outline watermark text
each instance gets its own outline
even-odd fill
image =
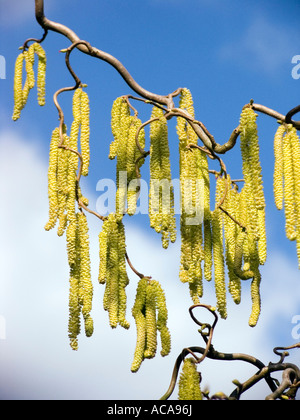
[[[4,56],[0,55],[0,79],[6,79],[6,61]]]
[[[300,79],[300,55],[294,55],[292,59],[292,64],[294,64],[294,67],[292,69],[292,77],[295,81],[296,80]]]
[[[295,340],[299,340],[300,338],[300,315],[294,315],[292,319],[292,324],[296,324],[294,328],[292,330],[292,338]]]

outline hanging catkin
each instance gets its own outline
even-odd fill
[[[225,177],[219,178],[217,182],[220,190],[217,198],[219,201],[223,199],[222,207],[227,213],[222,213],[222,220],[224,231],[225,259],[227,267],[229,280],[229,291],[235,303],[239,304],[241,300],[241,284],[240,279],[236,274],[234,269],[235,249],[238,232],[240,228],[234,220],[238,220],[237,212],[239,205],[239,195],[236,186],[232,186],[231,178],[229,174]]]
[[[276,206],[280,211],[284,206],[285,218],[285,229],[287,238],[292,241],[296,240],[298,261],[300,270],[300,166],[300,141],[295,128],[291,125],[281,124],[277,130],[274,139],[274,153],[275,157],[274,174],[274,197]]]
[[[260,264],[264,264],[266,260],[267,256],[266,229],[265,224],[265,201],[259,152],[258,134],[256,120],[257,116],[251,107],[244,107],[240,120],[240,128],[241,132],[240,136],[241,142],[241,151],[243,163],[243,174],[245,182],[244,188],[247,190],[246,198],[250,214],[250,224],[248,227],[255,236],[259,242],[259,246]]]
[[[226,296],[225,273],[224,245],[223,224],[222,213],[220,209],[216,208],[212,213],[212,247],[213,251],[214,271],[215,290],[217,302],[217,308],[219,313],[221,317],[225,319],[227,318],[227,303]],[[216,193],[216,204],[220,202],[220,200],[224,193],[224,179],[219,177],[217,178]]]
[[[180,376],[179,383],[178,400],[202,400],[202,393],[200,387],[200,375],[197,371],[195,360],[191,358],[186,358],[183,363],[182,372]]]
[[[179,141],[180,177],[181,207],[181,217],[180,221],[181,237],[181,252],[180,275],[181,281],[189,283],[191,297],[194,303],[199,303],[199,298],[203,293],[202,280],[203,276],[201,264],[204,258],[203,245],[202,226],[203,218],[208,223],[210,217],[209,204],[209,188],[208,167],[206,155],[201,150],[189,148],[190,144],[197,145],[197,136],[184,117],[178,117],[177,122],[177,130]],[[181,94],[179,107],[187,112],[194,118],[193,100],[189,89],[183,89]],[[207,241],[206,245],[208,250],[210,249],[210,238],[211,232],[207,223],[204,235]],[[211,268],[209,259],[210,257],[208,252],[205,268],[206,277],[209,279],[211,276],[210,272]]]
[[[168,140],[168,133],[167,122],[162,110],[157,107],[153,107],[151,118],[155,120],[151,123],[150,136],[150,181],[149,204],[149,208],[150,226],[162,235],[162,246],[167,249],[170,239],[173,243],[176,239],[176,224],[174,210],[174,192],[171,179],[170,156]]]
[[[55,225],[57,220],[58,214],[58,199],[57,176],[58,154],[58,145],[60,141],[59,128],[56,128],[53,132],[51,137],[49,158],[48,173],[48,189],[49,211],[49,219],[45,226],[45,230],[51,230]]]
[[[91,280],[91,274],[89,248],[89,244],[88,227],[86,217],[83,213],[79,212],[76,215],[74,235],[74,249],[75,257],[71,262],[69,259],[70,269],[70,284],[69,307],[69,334],[71,349],[78,350],[78,336],[80,332],[80,315],[83,315],[86,336],[89,337],[93,334],[93,320],[90,314],[92,307],[93,288]]]
[[[156,355],[157,349],[157,332],[160,331],[161,344],[162,348],[161,355],[165,356],[169,354],[171,349],[171,340],[170,333],[167,326],[167,321],[168,315],[164,292],[159,282],[146,278],[142,278],[138,283],[135,301],[132,310],[132,314],[135,319],[137,334],[137,338],[135,351],[131,369],[132,372],[137,372],[145,358],[152,358]]]
[[[143,163],[145,159],[137,159],[142,156],[136,144],[136,134],[142,123],[136,116],[131,116],[129,105],[125,97],[118,97],[113,104],[111,114],[111,128],[114,139],[110,145],[109,159],[113,159],[117,157],[116,178],[117,182],[116,205],[116,214],[120,221],[126,211],[131,215],[135,213],[138,189],[139,186],[135,179],[138,175],[137,172]],[[142,149],[145,145],[145,134],[143,129],[140,129],[137,141]],[[126,204],[128,200],[128,209],[126,209]],[[128,188],[131,183],[132,188]]]
[[[12,119],[15,121],[19,119],[23,108],[24,108],[27,102],[30,90],[34,88],[35,84],[35,79],[33,66],[35,61],[35,54],[37,54],[38,58],[37,80],[38,98],[38,104],[41,106],[45,105],[45,86],[46,64],[46,55],[42,46],[38,43],[34,43],[29,46],[28,50],[23,50],[18,56],[15,64],[14,87],[14,109]],[[23,70],[24,61],[25,61],[26,79],[23,87]]]
[[[289,240],[296,240],[297,236],[297,201],[296,192],[295,188],[298,183],[295,176],[297,169],[293,162],[297,163],[296,162],[296,157],[293,156],[295,152],[297,155],[297,151],[299,144],[297,148],[297,142],[293,141],[295,130],[292,126],[288,126],[287,131],[283,139],[283,163],[284,185],[284,204],[285,208],[286,230],[286,235]],[[295,151],[293,146],[296,146]]]
[[[126,270],[126,265],[125,256],[126,252],[124,224],[112,212],[103,223],[102,230],[99,235],[99,254],[100,258],[99,273],[99,282],[106,285],[104,294],[103,303],[104,308],[109,314],[109,320],[111,328],[116,328],[118,324],[127,329],[129,328],[129,323],[126,319],[126,306],[127,298],[125,289],[129,282]]]
[[[278,210],[282,210],[283,206],[283,187],[284,189],[283,180],[283,137],[286,131],[286,126],[282,123],[278,128],[274,137],[274,155],[275,159],[274,164],[274,171],[273,184],[274,196],[275,204]]]

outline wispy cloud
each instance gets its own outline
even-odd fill
[[[262,16],[259,16],[254,19],[246,30],[244,34],[240,34],[233,43],[224,45],[220,52],[220,57],[225,60],[233,60],[238,65],[271,75],[278,72],[291,61],[291,57],[296,54],[294,45],[297,38],[297,30],[290,27],[283,26],[279,23],[271,21]]]
[[[34,2],[31,0],[12,0],[8,1],[4,0],[0,0],[0,25],[4,28],[12,27],[20,24],[25,22],[30,19],[34,19]],[[51,1],[47,1],[47,11],[51,10],[54,0],[49,0]]]

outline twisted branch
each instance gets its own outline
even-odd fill
[[[250,355],[239,353],[223,353],[215,350],[212,344],[212,339],[213,333],[218,321],[218,317],[213,308],[207,305],[201,304],[197,305],[193,305],[189,310],[192,320],[202,328],[199,331],[206,344],[206,348],[195,346],[184,348],[176,360],[173,370],[170,384],[168,390],[160,399],[167,400],[172,394],[175,388],[181,364],[184,360],[186,356],[191,355],[195,358],[195,363],[199,364],[206,358],[223,361],[243,361],[252,365],[259,370],[243,384],[234,379],[233,383],[238,387],[225,399],[239,400],[241,395],[250,388],[263,379],[265,380],[272,392],[266,399],[275,399],[279,398],[283,399],[290,398],[294,398],[300,385],[300,370],[296,365],[288,363],[283,363],[284,358],[289,355],[287,352],[279,353],[279,350],[284,350],[296,348],[300,348],[300,343],[289,347],[278,347],[274,349],[274,353],[281,356],[279,363],[272,363],[266,365],[258,359]],[[214,315],[215,319],[213,325],[201,323],[193,314],[193,309],[197,307],[202,307],[208,309]],[[276,380],[271,378],[270,374],[277,371],[283,371],[283,379],[281,384],[276,384]],[[207,327],[208,333],[203,332]],[[196,353],[202,354],[197,358]],[[285,395],[284,393],[288,388],[288,391]]]
[[[223,154],[232,149],[235,145],[240,133],[239,126],[233,131],[228,141],[222,145],[216,143],[213,137],[202,123],[196,120],[184,110],[175,108],[173,98],[179,95],[183,88],[178,88],[172,93],[165,95],[156,94],[145,89],[137,83],[122,63],[110,54],[99,49],[81,42],[77,34],[65,25],[49,20],[44,13],[44,0],[35,0],[35,14],[37,21],[46,32],[49,30],[57,32],[68,38],[73,44],[77,42],[76,48],[84,53],[106,62],[116,69],[129,87],[140,96],[150,102],[166,106],[169,112],[168,118],[175,116],[179,116],[185,118],[208,150],[213,151],[218,154]],[[287,122],[291,123],[300,131],[300,121],[292,121],[291,117],[300,110],[300,106],[289,112],[286,117],[278,112],[262,105],[256,104],[255,105],[252,100],[251,105],[254,110],[264,113],[283,122]]]

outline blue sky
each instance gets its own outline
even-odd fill
[[[165,289],[169,310],[169,325],[173,339],[172,352],[168,357],[145,361],[138,374],[131,374],[130,369],[135,343],[135,324],[128,311],[132,326],[129,331],[110,329],[102,305],[103,287],[97,284],[98,254],[97,238],[101,225],[94,217],[89,218],[93,268],[95,333],[92,338],[80,337],[78,353],[70,350],[67,335],[68,305],[68,271],[64,238],[58,238],[55,232],[45,232],[43,227],[47,217],[47,171],[49,140],[52,131],[59,122],[52,100],[53,93],[61,87],[73,84],[64,64],[64,55],[58,52],[70,44],[66,38],[50,32],[43,45],[47,53],[47,103],[45,108],[37,107],[35,92],[31,92],[29,102],[17,123],[11,120],[13,105],[13,69],[19,46],[29,37],[40,37],[42,32],[34,17],[34,2],[27,0],[0,0],[0,54],[6,60],[6,79],[0,79],[0,153],[1,195],[0,226],[1,234],[0,319],[5,321],[5,339],[0,339],[0,399],[157,399],[166,391],[176,357],[185,346],[202,345],[201,339],[187,313],[190,302],[187,288],[178,280],[179,241],[165,251],[161,248],[159,236],[148,227],[148,218],[144,215],[126,219],[128,253],[137,268],[160,281]],[[299,103],[300,80],[292,79],[292,57],[300,54],[299,39],[300,5],[298,1],[178,0],[100,0],[96,2],[89,0],[45,0],[45,13],[51,19],[68,25],[83,39],[118,58],[142,87],[155,93],[166,94],[180,87],[188,87],[193,94],[197,119],[201,120],[220,143],[224,143],[237,125],[242,107],[252,99],[284,114]],[[269,117],[260,114],[258,120],[265,191],[267,200],[268,260],[262,271],[262,314],[258,325],[254,330],[247,327],[250,305],[249,285],[245,284],[241,306],[229,305],[229,320],[219,322],[215,335],[215,348],[221,351],[244,352],[262,359],[266,363],[277,360],[272,353],[273,347],[294,344],[292,319],[300,312],[300,277],[297,265],[295,245],[285,240],[283,215],[274,208],[272,187],[273,165],[273,138],[278,123]],[[83,187],[90,200],[91,208],[95,208],[99,194],[95,187],[101,178],[115,178],[115,164],[107,158],[111,139],[110,112],[113,100],[120,95],[133,93],[114,69],[105,63],[74,51],[70,61],[83,82],[87,83],[91,106],[91,172]],[[210,386],[212,392],[232,390],[231,380],[237,378],[243,382],[254,370],[240,363],[226,364],[206,360],[201,367],[204,384]],[[233,177],[241,177],[239,146],[223,158]],[[169,128],[173,178],[178,177],[175,121],[170,121]],[[64,107],[67,125],[71,124],[71,95],[65,95],[61,102]],[[205,284],[203,302],[215,304],[213,284]],[[127,299],[131,308],[135,294],[136,277],[131,273]],[[260,385],[247,395],[260,400],[269,390]],[[152,108],[137,103],[142,120],[149,117]],[[148,167],[147,161],[142,174],[146,179]],[[300,360],[293,351],[290,361]]]

